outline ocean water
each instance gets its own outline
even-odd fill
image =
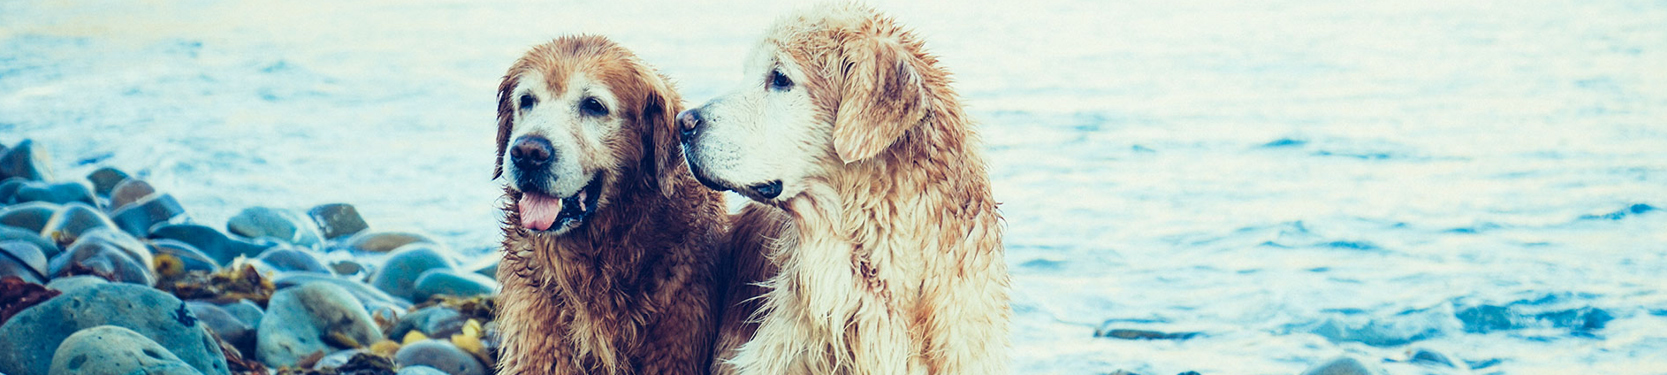
[[[1348,354],[1394,374],[1667,374],[1667,53],[1667,2],[1652,0],[1576,1],[1156,1],[1041,0],[1020,2],[876,2],[922,34],[950,71],[979,125],[1007,227],[1007,257],[1013,277],[1015,372],[1031,374],[1094,374],[1125,370],[1146,374],[1293,374],[1328,358]],[[428,231],[466,254],[484,254],[496,241],[498,182],[491,179],[495,84],[509,64],[530,46],[566,33],[601,33],[622,43],[675,79],[688,102],[698,104],[739,82],[741,57],[772,19],[799,6],[795,2],[479,1],[229,1],[0,0],[0,143],[30,138],[49,151],[58,179],[79,178],[102,164],[123,168],[178,198],[196,220],[214,225],[252,204],[301,210],[319,203],[353,202],[375,228]],[[1127,340],[1095,336],[1112,328],[1184,333],[1185,339]],[[1420,348],[1444,353],[1470,370],[1408,363]]]

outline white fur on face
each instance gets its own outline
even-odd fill
[[[551,144],[554,154],[545,182],[546,191],[536,192],[555,197],[572,197],[590,183],[599,170],[618,163],[605,142],[623,127],[623,119],[619,115],[618,100],[607,86],[582,74],[571,74],[561,93],[551,93],[542,73],[529,72],[522,75],[510,98],[516,112],[513,116],[509,147],[513,147],[515,140],[528,135],[545,137]],[[502,162],[504,170],[509,171],[510,186],[518,190],[534,188],[530,186],[517,186],[518,177],[525,172],[516,167],[507,152]],[[594,98],[609,110],[607,115],[591,116],[584,113],[579,106],[588,98]],[[523,95],[530,95],[537,100],[536,104],[525,110],[518,108]]]
[[[755,48],[748,58],[744,75],[746,79],[738,89],[716,98],[696,109],[706,121],[700,135],[688,146],[689,158],[705,177],[756,199],[762,199],[743,189],[780,180],[783,190],[774,200],[786,201],[805,189],[805,179],[813,175],[819,159],[831,157],[831,124],[817,119],[817,108],[805,82],[806,73],[793,61],[768,42]],[[776,70],[793,80],[793,85],[786,90],[771,89],[770,83]]]

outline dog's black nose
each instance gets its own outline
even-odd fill
[[[682,141],[687,143],[697,134],[699,129],[704,123],[704,119],[699,113],[697,109],[689,109],[680,113],[677,117]]]
[[[541,167],[549,164],[553,157],[554,150],[550,142],[546,138],[535,136],[523,136],[516,139],[509,152],[512,161],[516,166],[524,168]]]

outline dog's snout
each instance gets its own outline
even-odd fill
[[[697,109],[689,109],[682,112],[677,116],[681,137],[684,142],[687,142],[695,136],[698,132],[700,127],[704,125],[704,120]]]
[[[516,139],[509,152],[513,163],[517,166],[523,168],[547,166],[554,157],[554,148],[546,138],[535,136],[524,136]]]

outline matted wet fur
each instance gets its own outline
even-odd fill
[[[978,141],[945,72],[917,38],[890,19],[865,6],[830,2],[787,17],[773,25],[748,59],[742,87],[679,115],[689,161],[696,178],[714,189],[732,190],[781,210],[791,220],[769,254],[770,264],[779,267],[759,291],[757,313],[739,328],[726,316],[722,335],[752,335],[736,348],[731,337],[721,337],[715,372],[752,374],[1003,374],[1008,371],[1009,283],[1002,249],[1002,225]]]
[[[672,120],[682,104],[668,82],[623,48],[599,36],[564,37],[532,49],[509,69],[498,92],[498,175],[509,177],[505,191],[504,258],[497,274],[502,286],[497,324],[502,334],[500,374],[699,374],[708,371],[713,334],[711,266],[728,223],[721,195],[698,185],[687,173]],[[578,206],[594,209],[575,226],[565,219],[545,230],[530,229],[522,217],[525,189],[540,189],[537,194],[560,194],[562,179],[580,179],[591,175],[596,203]],[[574,163],[582,175],[550,175],[550,184],[531,178],[505,155],[514,140],[530,136],[550,139],[557,160],[547,164]],[[604,116],[578,105],[591,98],[608,107]]]

